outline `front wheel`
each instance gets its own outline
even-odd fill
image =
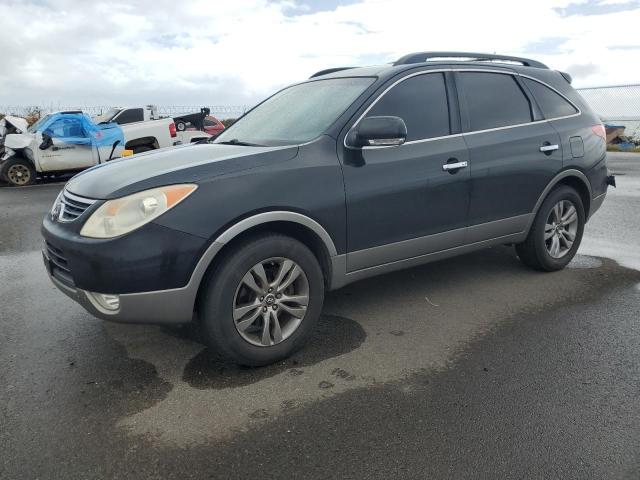
[[[565,267],[575,255],[579,247],[583,233],[585,221],[584,207],[580,196],[573,188],[563,185],[553,190],[541,205],[527,238],[523,243],[516,245],[516,250],[521,261],[526,265],[537,270],[548,271],[556,271]]]
[[[311,337],[321,312],[324,296],[324,284],[322,270],[314,254],[303,244],[292,238],[277,234],[261,235],[243,242],[225,254],[222,260],[210,274],[205,285],[199,312],[203,335],[211,348],[238,363],[249,366],[267,365],[287,357],[300,348]]]
[[[5,162],[0,173],[0,177],[4,178],[10,185],[17,186],[25,186],[34,184],[36,180],[36,172],[31,163],[26,159],[19,157],[12,157]]]

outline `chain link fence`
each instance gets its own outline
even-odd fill
[[[44,114],[56,111],[65,111],[80,110],[92,116],[100,114],[109,110],[112,106],[102,105],[68,105],[52,104],[47,106],[37,105],[0,105],[0,114],[11,115],[23,117],[38,117]],[[246,112],[250,107],[246,105],[216,105],[210,106],[204,105],[200,106],[190,105],[158,105],[158,113],[163,116],[171,116],[189,113],[199,112],[203,106],[208,107],[213,115],[220,119],[237,118]]]
[[[640,141],[640,84],[581,88],[577,90],[600,116],[604,123],[626,127],[623,134],[637,141]],[[9,114],[23,117],[38,118],[40,115],[54,111],[73,110],[81,110],[91,115],[97,115],[108,110],[111,106],[103,105],[80,105],[68,106],[57,104],[53,104],[46,106],[39,105],[28,106],[0,105],[0,114]],[[245,113],[251,107],[246,105],[213,105],[208,107],[213,115],[221,119],[236,118]],[[190,105],[158,105],[158,113],[164,116],[170,116],[200,111],[201,106]]]
[[[624,135],[631,138],[636,141],[640,141],[640,84],[633,84],[631,85],[609,86],[582,88],[577,90],[599,116],[605,124],[620,126],[624,127]]]

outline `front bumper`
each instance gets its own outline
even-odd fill
[[[162,324],[191,322],[199,285],[213,256],[223,245],[215,243],[208,245],[205,239],[163,226],[150,223],[127,235],[110,239],[93,239],[80,236],[81,221],[61,222],[53,221],[48,214],[43,221],[42,232],[44,238],[43,259],[48,273],[54,285],[96,317],[117,322]]]
[[[189,282],[185,287],[172,289],[114,295],[118,300],[118,305],[116,309],[106,308],[100,300],[99,293],[91,292],[75,287],[62,280],[56,272],[56,265],[46,248],[42,252],[46,270],[53,284],[63,293],[78,303],[94,316],[106,320],[124,323],[170,324],[188,323],[192,320],[198,289],[203,276],[210,261],[223,245],[214,243],[207,251],[198,264]]]

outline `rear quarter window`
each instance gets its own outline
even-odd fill
[[[121,125],[127,124],[129,123],[140,122],[144,120],[144,113],[142,108],[135,108],[131,109],[128,109],[119,114],[115,119],[115,122]]]
[[[558,93],[539,82],[528,78],[523,78],[524,83],[531,92],[536,101],[540,107],[546,119],[550,119],[572,115],[579,111],[574,106]]]

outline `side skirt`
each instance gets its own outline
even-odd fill
[[[527,226],[532,219],[533,214],[527,214],[506,219],[473,226],[466,228],[419,238],[332,257],[332,274],[331,289],[336,289],[356,281],[370,277],[416,266],[460,255],[496,245],[511,243],[519,243],[525,240],[527,233]],[[465,240],[464,244],[446,248],[446,244],[453,245],[463,236]],[[371,263],[384,257],[393,258],[393,260],[379,262],[373,265]],[[423,251],[412,256],[411,252]],[[347,267],[356,269],[347,272]]]

